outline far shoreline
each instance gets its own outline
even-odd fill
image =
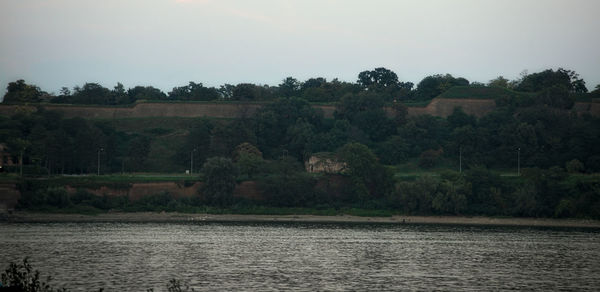
[[[576,219],[532,218],[503,218],[476,216],[471,217],[461,216],[408,216],[396,215],[388,217],[368,217],[344,215],[331,216],[309,215],[253,215],[231,214],[203,214],[168,212],[125,212],[103,213],[95,215],[47,213],[40,213],[21,211],[17,211],[11,214],[0,215],[0,222],[5,223],[96,223],[104,222],[125,223],[142,223],[215,222],[282,223],[372,223],[399,224],[463,225],[482,226],[511,226],[534,227],[557,227],[580,228],[600,228],[600,220]]]

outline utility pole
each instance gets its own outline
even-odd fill
[[[100,175],[100,152],[104,151],[104,149],[103,148],[99,148],[97,152],[97,175]]]
[[[20,153],[19,159],[20,173],[20,177],[23,177],[23,154],[24,150],[21,150]]]
[[[459,173],[462,173],[462,147],[459,147]]]
[[[198,149],[196,148],[194,148],[191,152],[190,170],[190,175],[194,174],[193,173],[193,156],[194,152]]]
[[[518,162],[517,169],[517,176],[520,176],[520,148],[519,146],[517,153]]]

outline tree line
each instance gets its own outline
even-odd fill
[[[289,76],[276,86],[241,83],[236,85],[224,84],[218,87],[210,87],[191,81],[186,85],[175,87],[167,94],[152,86],[137,86],[127,89],[120,83],[109,89],[97,83],[88,83],[72,88],[62,87],[58,94],[48,93],[33,85],[21,80],[9,83],[3,101],[5,103],[35,103],[44,102],[70,104],[124,105],[134,103],[138,100],[179,101],[216,101],[223,100],[246,101],[272,101],[281,97],[295,97],[302,98],[310,102],[338,102],[345,96],[367,91],[381,96],[385,102],[400,101],[417,101],[430,100],[454,86],[489,86],[506,88],[521,92],[535,92],[554,87],[572,93],[588,93],[585,82],[576,72],[560,68],[556,70],[550,69],[531,74],[524,71],[519,79],[511,81],[501,76],[486,83],[472,82],[462,77],[455,77],[449,74],[438,74],[425,77],[416,86],[411,82],[400,81],[396,73],[388,69],[381,67],[360,72],[356,82],[347,82],[336,79],[328,80],[322,77],[309,78],[305,82]],[[600,91],[598,85],[594,91],[597,96]]]
[[[231,206],[239,204],[231,195],[238,180],[256,180],[265,196],[263,204],[278,207],[350,207],[389,208],[412,214],[449,214],[600,217],[600,183],[594,173],[600,172],[600,150],[596,147],[600,142],[600,118],[586,114],[580,115],[570,110],[574,100],[572,95],[580,81],[568,74],[571,88],[556,84],[568,79],[545,83],[543,76],[554,76],[563,72],[532,74],[511,86],[526,84],[542,84],[528,95],[515,93],[496,99],[497,109],[481,118],[468,115],[458,107],[447,119],[427,115],[408,117],[403,102],[391,102],[392,115],[387,115],[383,108],[389,98],[380,91],[398,84],[381,82],[385,72],[377,69],[362,75],[367,89],[345,94],[337,101],[334,119],[327,119],[305,99],[293,96],[277,98],[266,104],[253,115],[230,120],[194,119],[181,142],[170,145],[174,150],[171,159],[182,172],[191,165],[202,166],[203,196],[186,203],[166,197],[156,201],[169,204]],[[145,171],[149,169],[150,150],[157,137],[170,134],[166,129],[150,129],[139,132],[118,131],[110,122],[64,117],[41,106],[33,111],[21,109],[12,117],[0,117],[0,135],[13,159],[27,165],[26,173],[39,175],[97,173],[117,173],[123,171]],[[303,164],[313,153],[330,152],[349,167],[341,174],[318,176],[306,173]],[[434,168],[456,169],[461,165],[461,171],[445,171],[438,177],[423,176],[412,181],[394,176],[400,172],[396,167],[413,163],[423,170]],[[37,190],[25,188],[23,192],[41,200],[41,204],[63,201],[52,199],[55,195],[36,195]],[[515,170],[521,168],[520,175],[513,178],[500,177],[495,169]]]

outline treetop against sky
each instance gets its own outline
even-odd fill
[[[75,0],[46,1],[42,0],[0,1],[0,86],[3,93],[9,81],[23,79],[57,94],[62,86],[71,87],[93,81],[109,88],[120,81],[127,88],[139,85],[153,85],[165,92],[190,81],[201,82],[208,86],[218,86],[225,83],[236,84],[243,82],[276,85],[289,75],[303,81],[313,76],[356,82],[356,72],[384,66],[397,73],[400,80],[415,83],[429,75],[446,72],[473,81],[486,82],[500,75],[512,80],[517,78],[522,70],[537,72],[547,68],[568,68],[577,72],[585,79],[590,90],[600,82],[600,59],[597,52],[600,42],[600,20],[596,15],[600,8],[600,2],[583,0],[567,1],[530,0],[486,1],[393,1],[389,0],[367,1],[315,0],[291,1],[264,0],[254,1],[228,0],[109,0],[105,1]]]

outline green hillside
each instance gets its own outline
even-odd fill
[[[535,94],[531,93],[519,92],[505,88],[501,87],[475,86],[454,86],[449,89],[438,96],[438,97],[442,98],[465,99],[490,99],[507,98],[517,96],[531,96]]]

